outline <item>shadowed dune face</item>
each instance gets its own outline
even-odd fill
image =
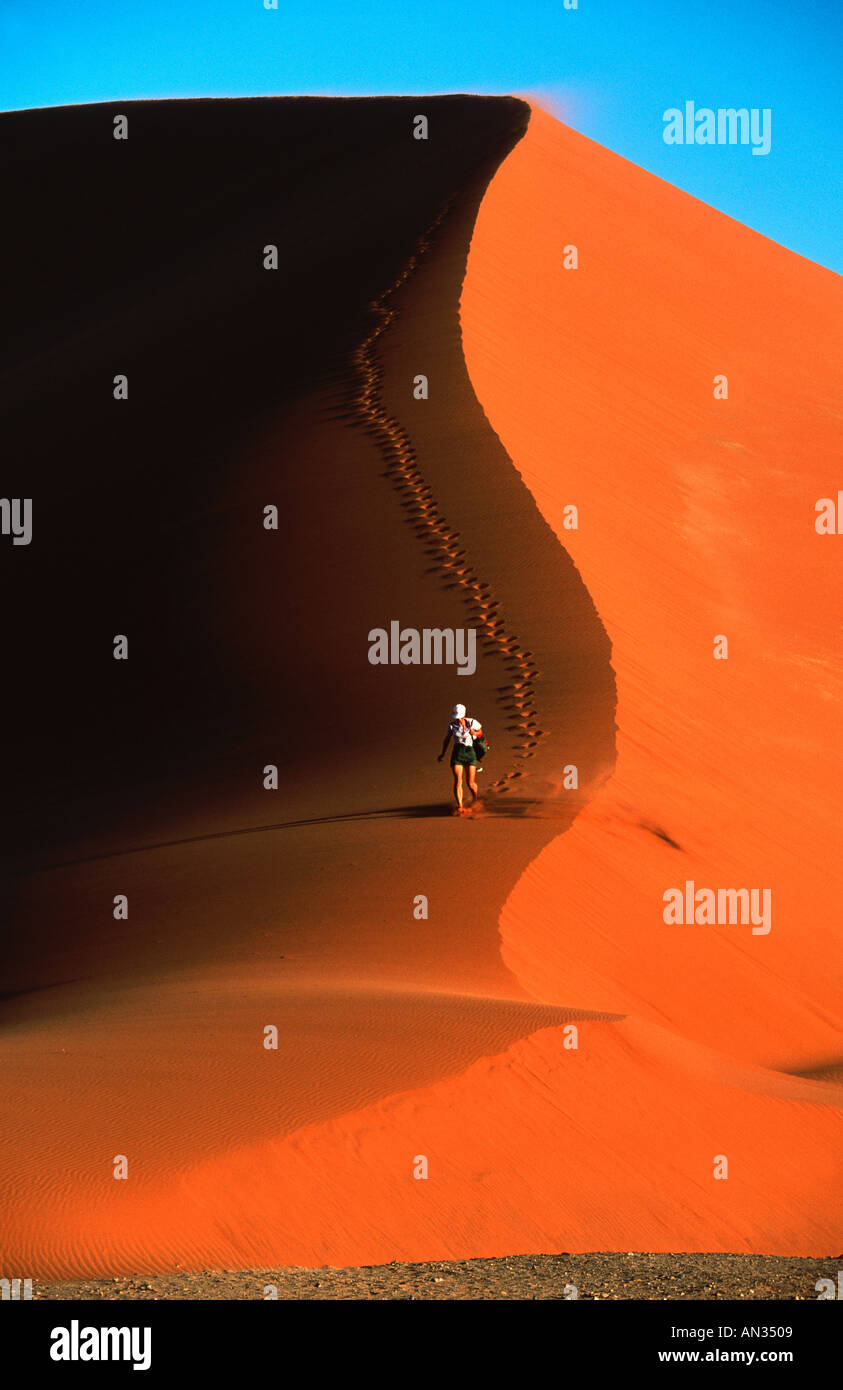
[[[377,483],[372,442],[329,420],[333,390],[350,388],[350,353],[371,328],[370,303],[400,274],[422,232],[456,193],[489,173],[525,127],[528,109],[516,100],[432,98],[429,118],[451,142],[447,160],[412,138],[413,100],[129,103],[130,139],[111,139],[113,106],[5,115],[4,181],[19,214],[9,235],[3,286],[10,331],[0,369],[10,495],[37,497],[36,543],[0,555],[21,596],[8,621],[19,677],[8,698],[18,736],[7,767],[15,852],[99,836],[103,825],[148,840],[150,802],[178,825],[191,816],[186,786],[200,787],[204,814],[219,799],[227,827],[232,799],[250,795],[249,756],[267,742],[290,774],[314,760],[298,727],[303,714],[340,725],[344,763],[367,757],[384,732],[383,690],[393,672],[368,670],[366,634],[417,576],[395,502]],[[444,678],[425,692],[437,728],[453,702],[452,683]],[[132,629],[130,666],[111,660],[111,635]],[[280,534],[261,531],[262,508],[272,502],[281,509]],[[438,585],[422,586],[440,619],[454,618]],[[114,402],[111,382],[117,370],[129,376],[129,400]],[[266,244],[278,245],[278,272],[262,268]],[[401,576],[398,594],[384,580],[392,570]],[[57,755],[43,767],[45,738]],[[386,698],[404,696],[399,682]]]
[[[575,1005],[536,1006],[499,958],[498,910],[526,865],[576,814],[613,757],[614,690],[606,636],[579,578],[478,408],[462,359],[457,305],[473,220],[490,176],[526,128],[527,108],[515,99],[437,98],[426,101],[431,141],[412,140],[417,100],[130,103],[126,150],[113,149],[110,106],[10,116],[6,174],[23,210],[8,288],[17,335],[2,365],[3,404],[14,463],[9,492],[35,498],[33,546],[0,556],[21,595],[11,623],[21,664],[10,702],[18,737],[5,794],[17,816],[10,844],[0,1012],[9,1050],[2,1163],[16,1212],[4,1229],[5,1246],[51,1272],[143,1257],[147,1207],[181,1175],[232,1147],[269,1141],[451,1073],[533,1031],[582,1017]],[[483,779],[500,789],[470,825],[449,818],[450,772],[436,758],[455,699],[482,717],[493,747]],[[477,672],[368,662],[368,632],[395,619],[407,628],[479,628]],[[212,1229],[167,1197],[167,1251],[203,1249]],[[113,1180],[109,1154],[128,1154],[142,1198]],[[46,255],[56,206],[65,220],[57,261]],[[580,790],[561,791],[563,764],[579,765]],[[129,662],[112,661],[114,634],[128,634]],[[128,401],[111,399],[115,372],[129,376]],[[430,399],[413,399],[416,372],[429,376]],[[279,246],[279,271],[262,268],[266,244]],[[265,765],[278,765],[279,791],[263,790]],[[553,803],[553,822],[531,815],[538,797]],[[278,531],[262,528],[265,505],[278,506]],[[113,919],[115,894],[128,898],[128,921]],[[278,1050],[262,1048],[267,1025],[279,1027]]]
[[[23,596],[9,619],[19,678],[8,699],[19,734],[7,770],[16,852],[100,837],[103,824],[149,843],[147,806],[154,799],[177,831],[191,814],[187,796],[171,797],[168,787],[200,786],[205,822],[213,802],[249,796],[251,770],[242,770],[261,740],[299,781],[316,756],[330,762],[331,812],[337,811],[337,780],[351,768],[352,809],[359,809],[359,764],[391,739],[401,748],[440,724],[463,682],[431,667],[422,691],[417,671],[361,665],[360,624],[388,623],[394,601],[406,625],[455,624],[467,611],[464,593],[448,591],[447,555],[428,556],[395,486],[374,486],[383,440],[360,431],[361,372],[352,356],[379,321],[375,309],[413,258],[423,232],[448,211],[437,240],[437,266],[450,256],[448,275],[416,273],[434,341],[419,348],[442,356],[427,421],[441,420],[434,452],[443,453],[450,425],[473,441],[463,460],[442,459],[440,486],[456,478],[463,496],[444,495],[445,519],[456,529],[471,488],[470,513],[493,515],[500,488],[491,475],[510,474],[508,502],[545,541],[538,566],[529,533],[509,578],[546,563],[562,609],[578,582],[482,419],[459,355],[455,303],[471,222],[489,175],[526,127],[527,107],[512,99],[431,98],[432,140],[412,140],[413,100],[130,103],[131,135],[124,145],[111,139],[112,106],[7,115],[4,178],[21,216],[10,231],[4,290],[12,332],[0,368],[11,494],[40,492],[38,547],[0,553]],[[464,683],[484,707],[516,698],[510,652],[493,643],[483,648],[480,674]],[[612,757],[608,648],[592,610],[589,616],[601,658],[601,722],[587,778]],[[342,758],[299,733],[303,713],[341,729]],[[569,641],[569,721],[597,703],[578,681],[577,645]],[[133,638],[131,680],[99,637],[129,628]],[[495,728],[498,776],[524,739],[504,725]],[[422,423],[404,382],[388,409],[413,429]],[[281,509],[280,537],[252,525],[269,501]],[[516,627],[508,594],[496,594],[508,643]],[[128,401],[111,400],[116,365],[130,377]],[[279,246],[279,271],[264,271],[261,252],[269,241]],[[377,353],[398,363],[407,329]],[[44,736],[60,754],[36,775]],[[401,703],[403,729],[383,722],[391,701]]]

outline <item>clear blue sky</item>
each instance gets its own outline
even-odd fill
[[[799,253],[840,271],[843,267],[840,130],[843,0],[611,0],[578,0],[577,10],[565,10],[562,0],[282,0],[275,11],[258,0],[0,0],[0,110],[132,98],[290,94],[370,94],[456,91],[533,94],[550,102],[556,114],[583,133]],[[707,107],[771,108],[772,151],[755,157],[748,146],[667,146],[663,141],[663,112],[688,100]]]

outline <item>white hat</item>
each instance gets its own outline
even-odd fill
[[[466,707],[461,704],[455,704],[453,711],[453,717],[457,719],[463,719],[466,713]]]

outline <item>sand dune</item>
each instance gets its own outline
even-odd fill
[[[834,541],[813,532],[814,500],[833,493],[840,424],[832,387],[840,282],[510,98],[130,103],[131,149],[123,167],[101,132],[110,106],[2,117],[16,140],[11,183],[47,169],[28,234],[73,181],[90,196],[69,203],[66,257],[41,285],[23,272],[12,303],[21,328],[2,379],[19,494],[36,496],[40,549],[1,556],[23,595],[12,622],[19,652],[8,795],[20,818],[9,846],[2,987],[2,1270],[44,1277],[210,1266],[359,1264],[562,1250],[716,1250],[823,1256],[839,1248],[839,989],[834,974],[840,668],[834,645]],[[408,627],[476,626],[481,636],[478,672],[368,664],[365,634],[397,617]],[[447,769],[435,761],[448,708],[459,697],[482,715],[492,741],[483,816],[449,818]],[[664,925],[661,893],[684,882],[772,888],[773,929]],[[118,369],[130,371],[130,427],[98,389]],[[110,636],[129,630],[133,657],[116,675]],[[408,133],[416,110],[430,110],[431,140],[418,149]],[[259,268],[264,242],[282,245],[277,280]],[[44,736],[61,755],[32,777]],[[260,528],[265,503],[279,505],[279,533]],[[712,400],[712,376],[729,373],[729,401]],[[581,268],[565,272],[560,249],[577,242]],[[729,661],[711,659],[715,634],[729,634]],[[113,921],[113,894],[128,895],[129,922]],[[279,791],[262,789],[264,764],[279,766]],[[111,1176],[116,1154],[129,1158],[128,1182]],[[413,399],[418,372],[430,379],[429,400]],[[579,506],[579,530],[562,525],[569,503]],[[263,1048],[266,1025],[279,1027],[277,1051]]]
[[[526,140],[495,180],[479,219],[462,306],[466,361],[490,420],[578,566],[610,635],[618,686],[618,762],[612,779],[571,830],[540,857],[509,902],[502,925],[504,958],[538,998],[571,989],[603,1007],[641,1012],[726,1053],[785,1068],[814,1066],[840,1053],[839,849],[841,557],[833,539],[815,533],[815,501],[833,492],[841,438],[839,402],[841,280],[637,170],[537,111]],[[688,880],[703,885],[770,887],[774,926],[767,936],[736,926],[665,928],[658,908],[664,890]],[[564,242],[581,243],[581,268],[565,272],[559,257],[560,226]],[[562,530],[562,506],[572,499],[580,508],[580,529]],[[716,635],[729,637],[729,660],[712,659]],[[727,373],[729,399],[714,400],[712,381]],[[612,306],[606,345],[595,332]],[[537,181],[552,168],[551,190]]]

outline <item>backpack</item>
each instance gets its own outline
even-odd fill
[[[473,746],[478,762],[482,762],[489,750],[488,744],[484,737],[473,739]]]

